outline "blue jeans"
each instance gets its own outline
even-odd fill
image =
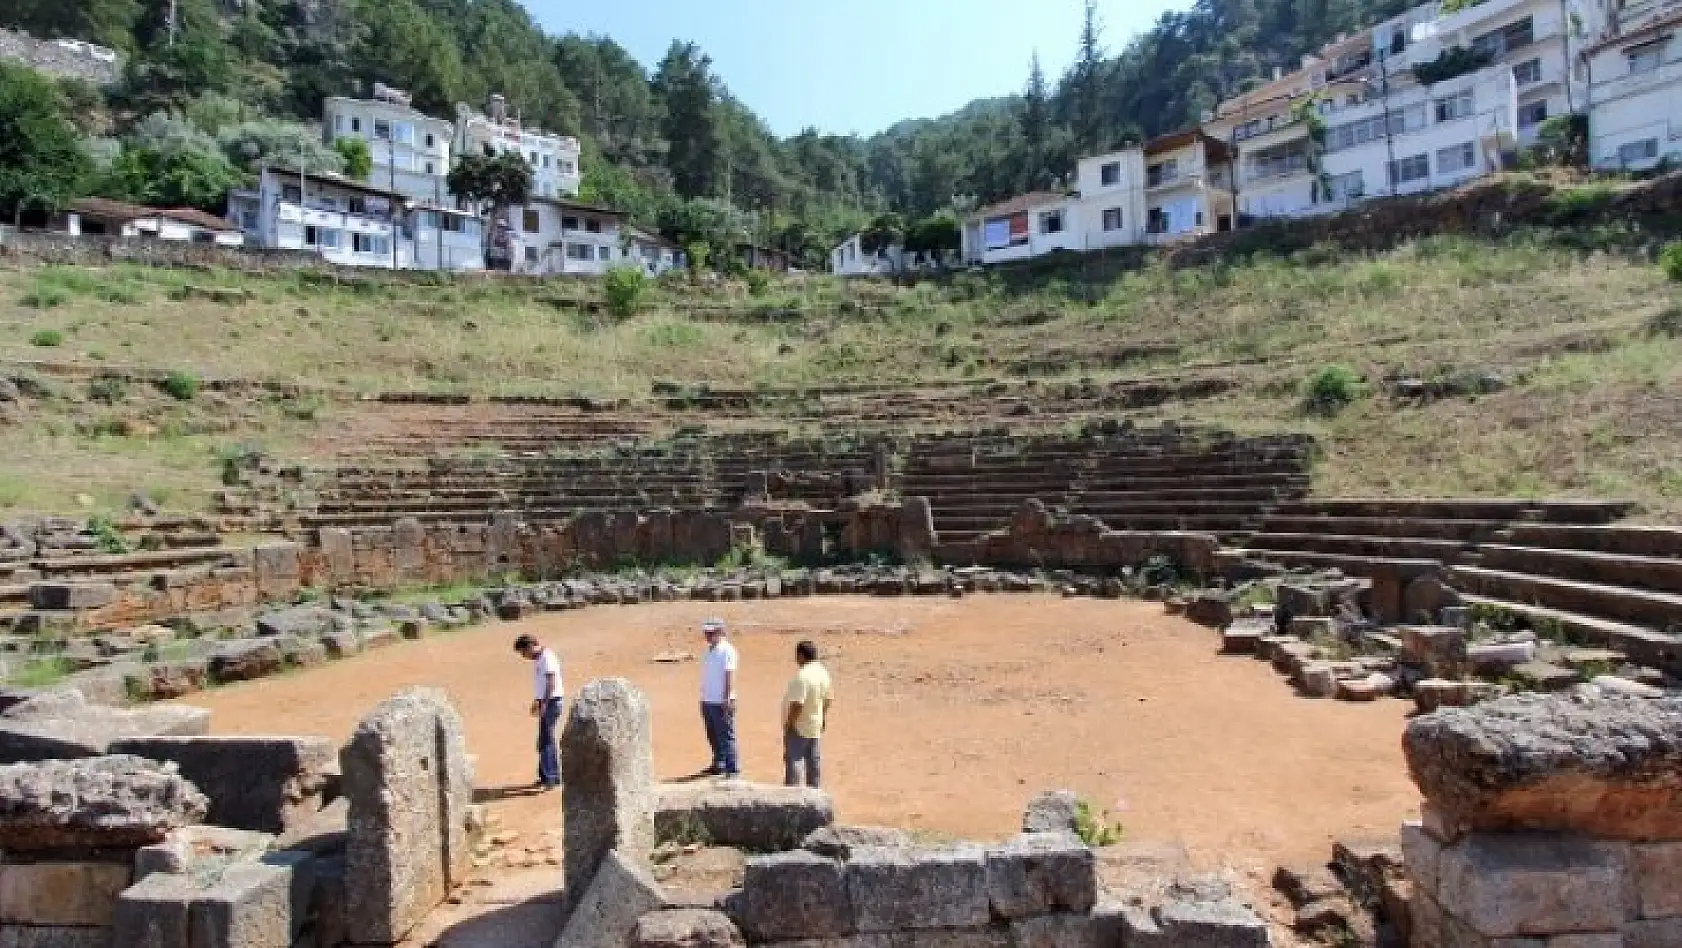
[[[740,775],[738,756],[735,722],[735,716],[727,704],[713,704],[702,702],[701,711],[708,741],[712,754],[711,767],[729,776]]]
[[[538,781],[546,786],[557,786],[561,783],[560,760],[556,736],[556,731],[563,714],[564,699],[558,697],[545,700],[540,711],[537,742],[538,762]]]

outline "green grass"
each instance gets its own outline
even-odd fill
[[[70,664],[60,656],[47,656],[29,659],[11,672],[7,679],[7,685],[18,688],[43,688],[57,684],[65,679],[71,672]]]

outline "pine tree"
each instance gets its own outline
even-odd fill
[[[669,143],[668,164],[677,192],[685,198],[719,195],[727,175],[723,166],[722,137],[716,81],[711,73],[711,60],[694,44],[675,41],[656,71],[654,89],[664,103],[666,112],[662,132]]]
[[[1046,187],[1052,174],[1049,165],[1049,151],[1051,135],[1051,112],[1049,91],[1037,50],[1032,57],[1030,73],[1019,112],[1019,121],[1024,147],[1023,185],[1027,191]]]
[[[1105,54],[1101,44],[1101,24],[1098,18],[1096,0],[1086,0],[1078,56],[1070,74],[1073,127],[1076,142],[1086,155],[1095,154],[1106,145],[1106,130],[1102,106],[1105,74]]]

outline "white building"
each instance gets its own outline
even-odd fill
[[[1595,168],[1605,170],[1648,170],[1664,160],[1682,160],[1682,44],[1675,35],[1682,26],[1682,3],[1675,0],[1627,0],[1608,22],[1604,37],[1585,51],[1589,76],[1590,124],[1590,160]]]
[[[374,99],[327,98],[324,105],[323,127],[325,140],[330,145],[349,137],[367,142],[373,163],[369,183],[436,207],[450,203],[447,179],[451,164],[451,144],[455,126],[446,120],[434,118],[411,108],[407,95],[377,84]]]
[[[1134,148],[1082,159],[1077,164],[1078,206],[1074,221],[1081,232],[1083,249],[1090,251],[1145,243],[1147,208],[1145,195],[1147,174],[1143,148]]]
[[[661,276],[670,271],[684,269],[687,265],[686,253],[678,245],[656,233],[632,226],[625,229],[627,236],[627,245],[624,251],[624,258],[639,262],[650,276]]]
[[[537,198],[557,199],[575,196],[581,184],[581,147],[576,138],[548,133],[540,129],[523,126],[518,118],[510,117],[506,101],[502,95],[492,95],[489,102],[487,114],[477,113],[465,104],[458,105],[454,149],[458,158],[467,154],[490,156],[507,153],[515,153],[526,159],[532,170],[531,194]]]
[[[621,238],[626,216],[620,212],[556,198],[534,198],[527,206],[509,208],[503,237],[507,244],[505,249],[511,272],[532,275],[576,274],[581,275],[600,275],[624,261]]]
[[[244,245],[244,234],[238,227],[199,210],[182,208],[172,209],[141,206],[100,198],[75,199],[54,225],[54,229],[72,236],[112,236],[196,243],[238,248]]]
[[[964,222],[961,234],[963,259],[966,263],[993,264],[1036,257],[1058,250],[1083,250],[1080,231],[1075,222],[1077,200],[1069,195],[1049,192],[1035,192],[978,210]]]
[[[854,233],[830,252],[830,273],[842,276],[886,276],[900,273],[903,267],[905,255],[902,246],[883,247],[873,254],[864,251],[862,234]]]
[[[228,219],[243,230],[249,243],[262,248],[312,251],[336,265],[389,269],[438,268],[462,271],[484,269],[480,221],[468,213],[437,208],[411,207],[405,195],[331,175],[264,168],[255,189],[230,192]]]
[[[1144,169],[1144,242],[1164,243],[1209,233],[1229,231],[1235,226],[1232,173],[1228,145],[1197,128],[1159,137],[1146,143],[1142,150]]]

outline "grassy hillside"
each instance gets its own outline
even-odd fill
[[[1316,485],[1321,493],[1618,495],[1640,500],[1653,518],[1682,514],[1682,340],[1674,335],[1682,291],[1645,260],[1562,250],[1520,237],[1498,243],[1440,237],[1369,257],[1317,252],[1188,270],[1148,269],[1094,285],[1054,276],[1029,289],[1009,289],[995,275],[971,274],[908,288],[817,278],[773,286],[758,298],[739,286],[662,285],[631,320],[612,320],[586,283],[320,286],[302,280],[121,268],[93,271],[48,268],[0,273],[0,362],[129,367],[218,378],[275,380],[321,390],[290,397],[213,392],[185,402],[142,384],[111,398],[57,371],[38,371],[56,397],[32,401],[1,434],[0,506],[63,507],[80,493],[97,508],[144,486],[186,507],[216,485],[218,458],[254,444],[284,455],[351,411],[356,393],[420,390],[496,394],[640,396],[659,381],[720,386],[817,386],[841,383],[1012,380],[1219,379],[1231,384],[1225,394],[1143,410],[1138,418],[1217,422],[1245,431],[1307,430],[1326,446]],[[1304,408],[1304,380],[1334,364],[1360,375],[1352,404],[1330,417]]]

